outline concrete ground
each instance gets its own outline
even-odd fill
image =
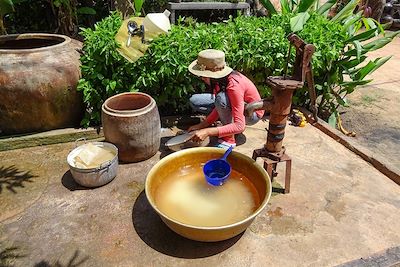
[[[155,156],[141,163],[119,165],[119,175],[111,183],[96,189],[84,189],[73,181],[66,162],[66,155],[75,147],[75,143],[69,143],[40,146],[36,145],[58,143],[83,137],[91,138],[102,137],[93,130],[75,132],[61,130],[43,134],[0,140],[0,223],[0,266],[244,266],[400,266],[400,187],[362,159],[314,127],[307,125],[304,129],[288,126],[284,142],[288,153],[293,159],[291,193],[274,195],[267,207],[244,233],[227,241],[212,243],[202,243],[184,239],[168,229],[150,207],[143,191],[146,174],[160,158],[168,154],[163,146]],[[400,55],[396,53],[400,43],[400,38],[396,38],[393,42],[381,49],[370,54],[371,58],[394,54],[393,58],[371,76],[374,80],[371,84],[361,87],[348,97],[350,106],[342,115],[344,125],[348,130],[358,132],[355,138],[343,137],[347,144],[364,153],[377,166],[384,166],[398,178],[400,174],[400,115],[400,81],[397,74],[400,66]],[[265,141],[267,122],[262,122],[246,129],[247,142],[235,149],[250,157],[254,148],[260,148]],[[173,134],[176,129],[167,129],[164,133],[163,143]],[[283,173],[281,168],[277,181],[283,186]],[[1,151],[26,146],[36,147]]]
[[[368,154],[378,160],[396,173],[400,174],[400,88],[400,79],[399,75],[400,65],[400,53],[398,52],[400,47],[400,38],[396,37],[393,41],[380,49],[367,54],[370,60],[380,57],[384,57],[392,55],[392,58],[376,71],[367,77],[367,79],[374,79],[371,83],[357,88],[352,94],[348,95],[347,99],[350,107],[342,109],[342,114],[343,124],[347,130],[356,132],[357,135],[350,142],[355,145],[363,147],[369,150]]]
[[[11,266],[326,266],[340,265],[355,266],[352,261],[380,253],[393,255],[390,262],[388,258],[385,265],[379,260],[375,266],[389,266],[400,261],[400,199],[400,187],[359,157],[311,125],[301,128],[288,126],[284,142],[288,154],[293,158],[291,194],[278,194],[272,197],[269,204],[243,234],[226,241],[211,243],[194,242],[181,237],[167,228],[147,202],[144,191],[144,183],[147,173],[160,158],[166,154],[163,149],[150,159],[139,163],[121,164],[116,178],[110,183],[100,188],[86,189],[79,186],[73,181],[66,162],[67,155],[75,147],[74,142],[0,152],[0,265]],[[267,122],[261,122],[245,130],[246,142],[235,150],[251,157],[253,149],[262,147],[265,141]],[[282,185],[283,172],[280,170],[277,180]],[[172,130],[165,130],[164,136],[173,136]]]

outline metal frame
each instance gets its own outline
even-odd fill
[[[291,171],[291,167],[292,159],[285,153],[285,149],[283,146],[281,152],[274,153],[270,152],[269,152],[263,148],[264,149],[257,149],[253,151],[253,155],[252,157],[255,161],[259,157],[261,157],[264,161],[264,168],[270,176],[271,182],[272,183],[274,179],[277,175],[278,174],[276,170],[277,164],[281,162],[286,162],[285,174],[285,178],[284,193],[286,194],[290,192]]]

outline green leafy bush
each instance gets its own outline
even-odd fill
[[[364,10],[356,12],[360,0],[349,0],[346,5],[336,9],[337,14],[329,12],[337,2],[336,0],[329,0],[319,7],[319,1],[315,0],[280,0],[281,6],[281,14],[290,15],[290,29],[294,32],[298,32],[307,42],[315,44],[317,49],[312,61],[314,66],[322,62],[326,66],[316,66],[315,71],[323,70],[315,75],[318,100],[318,112],[321,117],[328,120],[331,125],[335,126],[339,115],[337,111],[339,106],[347,106],[346,96],[354,91],[357,86],[367,84],[373,80],[366,80],[366,76],[376,70],[391,58],[390,56],[379,58],[365,62],[368,58],[365,53],[381,48],[393,40],[400,32],[385,33],[382,25],[372,18],[364,17]],[[294,102],[307,107],[307,94],[304,89],[296,92]],[[278,13],[270,0],[260,0],[271,15]],[[314,40],[320,40],[326,37],[332,38],[331,50],[327,47],[322,47]],[[342,24],[341,31],[334,31],[340,35],[336,38],[330,34],[331,28],[336,29],[338,24]],[[316,60],[323,53],[327,53],[327,62]],[[313,20],[313,12],[322,16],[317,21]],[[336,49],[339,44],[344,50]],[[308,30],[316,25],[318,29]],[[320,27],[321,23],[325,26]]]
[[[188,111],[188,100],[191,94],[202,91],[205,87],[200,80],[192,75],[187,70],[187,66],[196,58],[199,51],[209,48],[220,49],[226,52],[228,64],[251,78],[256,84],[263,96],[269,95],[269,90],[265,85],[266,76],[281,74],[285,64],[288,45],[286,37],[291,31],[290,21],[293,14],[275,14],[271,18],[261,17],[239,17],[226,23],[182,25],[182,21],[173,27],[168,35],[162,35],[152,42],[145,55],[134,63],[129,63],[116,51],[117,45],[114,38],[121,24],[121,19],[117,13],[113,14],[97,24],[94,30],[88,29],[83,30],[84,42],[84,55],[81,59],[82,63],[82,76],[78,88],[84,92],[84,100],[87,105],[87,113],[82,125],[96,124],[100,122],[101,105],[109,96],[126,91],[143,91],[154,97],[162,114],[166,115],[182,113]],[[313,58],[313,66],[319,104],[326,105],[328,115],[335,111],[333,101],[337,101],[335,93],[330,91],[334,86],[338,86],[343,80],[344,70],[338,62],[342,60],[346,63],[353,57],[343,56],[353,50],[348,50],[349,34],[340,23],[331,21],[316,13],[312,13],[308,22],[298,34],[304,41],[315,44],[317,51]],[[305,90],[296,93],[294,100],[296,104],[307,106],[309,99]]]

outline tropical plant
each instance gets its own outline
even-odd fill
[[[310,14],[316,13],[328,19],[330,23],[343,25],[340,34],[346,38],[344,40],[345,46],[338,57],[332,57],[332,60],[326,67],[324,75],[316,75],[317,82],[316,83],[317,95],[319,96],[318,107],[319,114],[325,119],[329,117],[330,124],[335,125],[339,116],[338,109],[339,106],[347,106],[346,96],[354,91],[359,85],[365,85],[373,80],[365,78],[380,67],[389,60],[391,56],[377,58],[373,60],[368,60],[367,53],[381,48],[392,41],[400,32],[400,31],[387,33],[379,22],[372,18],[363,17],[364,10],[357,12],[356,11],[359,0],[350,0],[333,18],[328,18],[328,12],[335,4],[337,0],[329,0],[322,6],[318,7],[319,0],[302,0],[298,2],[294,0],[280,0],[282,14],[292,14],[290,21],[291,31],[296,32],[310,43],[314,43],[315,36],[308,34],[306,30],[302,31],[305,26],[309,24]],[[300,104],[307,103],[306,90],[300,90],[295,96],[295,103]],[[269,0],[261,0],[265,8],[272,14],[276,14],[277,11]],[[322,50],[317,45],[317,51],[312,62],[315,63],[315,58],[319,56]],[[336,42],[333,38],[331,42]]]
[[[133,15],[134,16],[139,16],[143,14],[144,12],[143,6],[145,1],[143,0],[127,0],[125,1],[115,1],[114,6],[115,4],[115,9],[119,11],[122,15],[125,19],[126,18]]]
[[[4,26],[4,22],[3,20],[5,15],[14,11],[14,6],[12,1],[10,0],[0,0],[0,34],[5,34],[7,33],[5,28]]]
[[[93,25],[96,19],[100,20],[109,14],[109,7],[105,5],[103,1],[81,0],[40,0],[36,1],[22,0],[0,0],[0,30],[4,35],[6,32],[6,27],[9,33],[38,32],[44,32],[59,33],[71,36],[76,37],[79,25],[88,27]]]
[[[146,92],[153,96],[156,100],[162,115],[168,115],[186,112],[188,108],[188,98],[196,91],[200,91],[204,89],[202,82],[187,71],[187,67],[201,49],[210,48],[220,49],[226,52],[227,60],[232,67],[244,73],[254,81],[264,97],[271,93],[264,83],[267,76],[281,74],[284,68],[288,44],[286,37],[290,31],[290,24],[291,14],[276,14],[270,18],[262,17],[239,17],[226,23],[215,23],[211,24],[197,23],[189,25],[183,25],[181,20],[173,27],[168,35],[163,35],[153,41],[144,56],[132,64],[125,60],[116,50],[118,46],[115,40],[115,36],[121,24],[122,20],[118,13],[113,14],[95,25],[95,29],[84,29],[82,33],[85,38],[83,47],[84,55],[81,59],[82,65],[82,78],[78,87],[83,93],[84,100],[87,105],[87,113],[82,125],[96,124],[100,122],[101,105],[107,97],[125,91],[141,91]],[[314,59],[314,67],[317,84],[323,84],[326,68],[339,58],[345,46],[344,40],[347,36],[339,23],[332,23],[320,15],[313,13],[310,18],[310,23],[305,26],[301,36],[306,40],[314,43],[319,50]],[[297,97],[297,103],[307,104],[308,98]]]

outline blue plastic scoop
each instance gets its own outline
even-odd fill
[[[219,159],[210,160],[204,165],[203,170],[206,180],[209,184],[215,186],[219,186],[223,184],[231,174],[231,168],[230,164],[226,161],[226,159],[231,152],[233,148],[231,145],[228,150],[224,153],[223,157]]]

